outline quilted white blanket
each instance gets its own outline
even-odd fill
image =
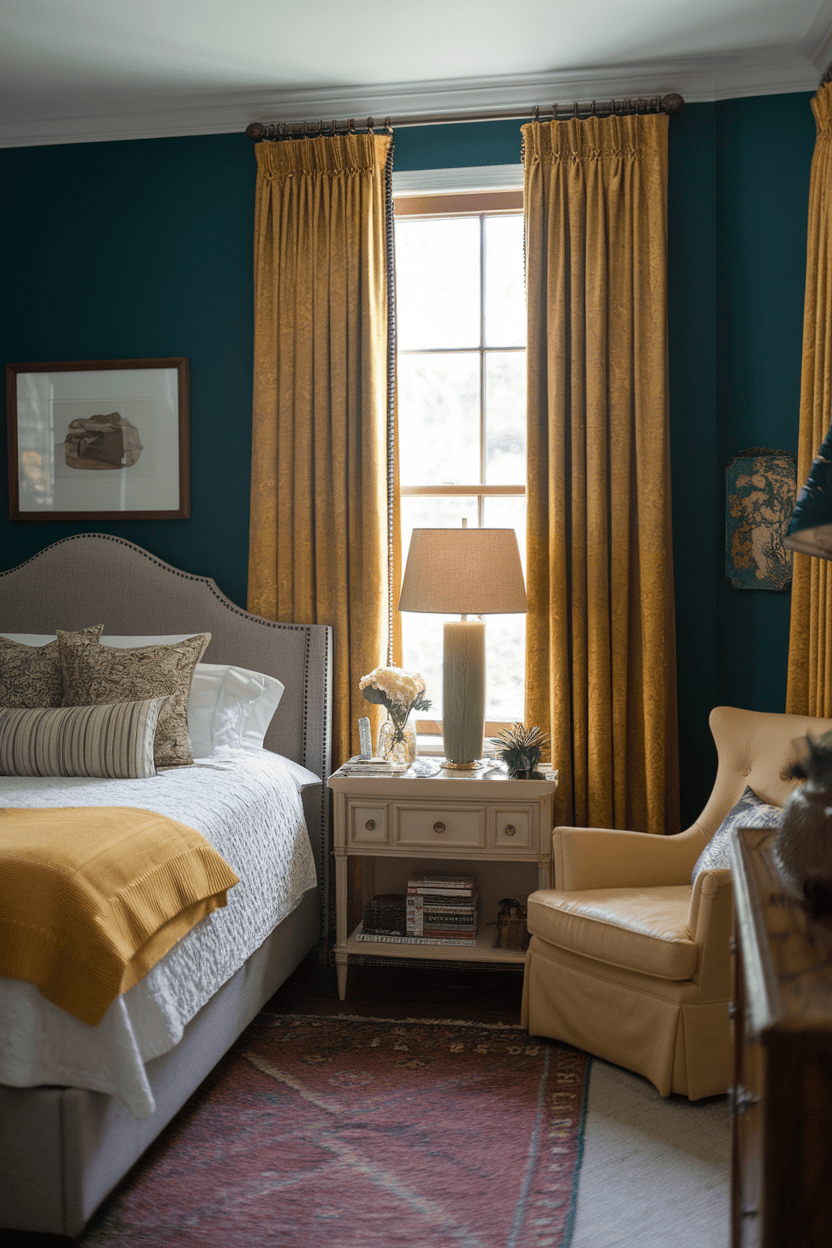
[[[297,785],[287,765],[266,750],[222,754],[142,780],[70,779],[0,777],[0,807],[130,806],[153,810],[198,829],[232,867],[241,882],[228,892],[228,904],[199,923],[140,982],[113,1003],[98,1026],[91,1027],[46,1000],[31,983],[0,977],[0,1083],[14,1086],[63,1085],[87,1088],[117,1095],[138,1119],[156,1109],[143,1064],[177,1045],[188,1022],[317,883],[314,861]]]

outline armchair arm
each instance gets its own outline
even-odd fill
[[[694,979],[699,983],[702,996],[707,999],[730,998],[732,991],[732,977],[730,944],[733,921],[733,888],[731,871],[727,869],[707,869],[700,872],[694,885],[688,921],[688,934],[698,947],[697,971]]]
[[[688,883],[695,863],[709,836],[695,825],[684,833],[668,837],[630,831],[557,827],[553,833],[553,866],[555,887],[560,890],[573,891],[610,888],[655,886]]]

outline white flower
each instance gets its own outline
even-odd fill
[[[425,690],[427,684],[419,673],[408,673],[397,667],[379,667],[361,679],[359,688],[363,690],[371,686],[387,696],[391,701],[406,704],[413,704]]]

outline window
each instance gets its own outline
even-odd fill
[[[399,448],[403,556],[405,560],[413,527],[458,527],[465,516],[469,526],[514,528],[525,567],[526,321],[524,279],[522,192],[396,198],[396,254]],[[523,717],[525,619],[523,615],[486,617],[486,732]],[[437,720],[442,714],[442,616],[403,612],[403,665],[424,675]]]

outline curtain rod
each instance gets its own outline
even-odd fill
[[[684,100],[680,94],[673,93],[660,97],[613,100],[605,102],[574,103],[566,105],[552,104],[546,115],[538,105],[523,111],[513,108],[473,113],[422,114],[399,119],[387,117],[382,124],[383,129],[443,124],[505,120],[565,120],[571,118],[605,117],[663,113],[674,116],[683,110]],[[340,132],[357,133],[354,118],[343,122],[263,123],[254,121],[246,129],[246,134],[253,142],[272,141],[294,137],[312,137],[326,133],[331,135]],[[366,129],[372,133],[375,127],[374,117],[366,118]]]

